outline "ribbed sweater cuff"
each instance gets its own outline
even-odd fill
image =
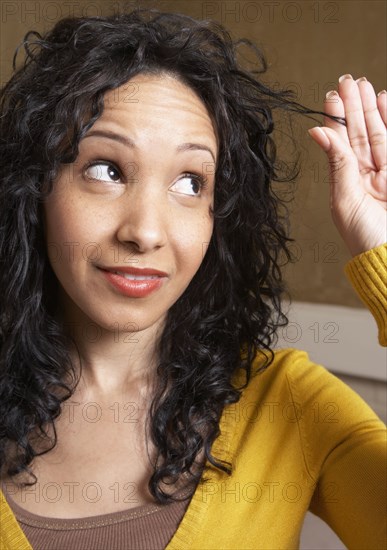
[[[387,243],[379,246],[358,255],[351,259],[344,267],[344,271],[347,277],[355,289],[360,298],[371,312],[376,320],[378,328],[378,338],[380,345],[387,346],[387,295],[386,291],[387,271]]]

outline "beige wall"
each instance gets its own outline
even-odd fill
[[[349,72],[356,78],[366,75],[378,91],[386,86],[386,41],[385,32],[386,4],[382,0],[290,1],[279,0],[211,1],[165,0],[139,3],[144,6],[153,6],[166,11],[175,11],[201,18],[213,18],[226,25],[234,37],[246,37],[264,46],[270,65],[269,71],[265,76],[265,81],[290,86],[297,90],[299,101],[315,109],[321,109],[325,93],[334,87],[339,76]],[[303,166],[292,207],[292,236],[297,239],[297,249],[301,259],[286,269],[286,275],[294,300],[329,303],[351,306],[362,306],[344,275],[343,267],[350,257],[330,217],[328,196],[327,168],[324,156],[308,135],[306,129],[316,124],[298,116],[299,122],[295,130],[303,155]],[[96,15],[120,10],[126,2],[110,1],[2,1],[1,9],[1,81],[6,81],[10,74],[10,64],[13,53],[26,31],[32,29],[43,30],[49,28],[55,20],[72,12],[76,15]]]

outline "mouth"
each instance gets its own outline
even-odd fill
[[[122,295],[133,298],[143,298],[158,290],[168,278],[166,276],[154,275],[135,275],[131,273],[122,272],[117,270],[110,270],[98,268],[113,289]]]

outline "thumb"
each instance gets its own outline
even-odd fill
[[[313,139],[322,149],[326,153],[330,168],[330,172],[333,184],[333,176],[339,174],[342,181],[342,186],[358,180],[358,164],[357,159],[348,143],[343,140],[334,130],[326,127],[315,127],[307,131]]]

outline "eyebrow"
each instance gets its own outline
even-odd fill
[[[91,130],[83,139],[96,136],[99,137],[104,137],[120,143],[130,148],[136,148],[134,141],[130,138],[115,132],[99,130]],[[196,143],[192,143],[188,142],[179,145],[176,149],[177,152],[180,152],[192,150],[201,150],[209,152],[216,163],[215,156],[211,148],[203,144]]]

